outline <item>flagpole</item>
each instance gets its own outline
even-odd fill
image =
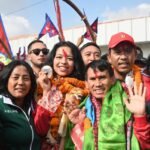
[[[57,18],[57,22],[59,31],[59,36],[61,37],[59,37],[61,41],[65,41],[65,38],[63,32],[61,18],[61,14],[60,9],[59,0],[54,0],[54,4]]]
[[[93,42],[96,42],[96,40],[94,36],[93,32],[87,19],[86,15],[84,15],[74,3],[70,0],[62,0],[65,2],[73,8],[79,15],[85,24],[88,29]]]

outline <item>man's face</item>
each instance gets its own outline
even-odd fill
[[[102,100],[105,96],[107,92],[113,83],[114,82],[114,78],[112,76],[111,78],[107,70],[103,71],[97,70],[99,69],[94,70],[91,68],[90,67],[87,71],[87,80],[84,82],[86,82],[86,86],[89,90],[92,96],[93,96],[98,100]]]
[[[86,47],[81,51],[81,55],[85,65],[86,65],[95,60],[99,60],[101,56],[101,54],[100,50],[96,47],[92,45]]]
[[[125,75],[131,71],[132,69],[132,67],[135,61],[136,56],[136,52],[134,47],[128,42],[123,42],[117,45],[117,46],[110,50],[108,56],[108,60],[112,65],[114,69],[114,71],[121,75]]]
[[[47,48],[46,47],[43,43],[38,42],[36,43],[35,43],[32,45],[30,51],[29,49],[28,59],[31,61],[32,65],[36,66],[40,68],[43,66],[43,63],[44,65],[47,60],[48,58],[48,53],[44,53],[44,50],[45,52]],[[38,53],[36,52],[38,51],[41,50],[43,50]]]

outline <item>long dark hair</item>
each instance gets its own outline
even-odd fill
[[[81,55],[77,46],[71,42],[69,41],[63,41],[56,43],[51,51],[50,56],[48,62],[52,67],[53,69],[53,61],[56,54],[58,48],[63,46],[67,46],[67,47],[71,48],[72,54],[73,54],[74,68],[73,72],[68,76],[71,77],[72,77],[82,80],[84,79],[84,65]],[[56,75],[55,71],[53,70],[54,71],[54,75]]]
[[[31,82],[31,87],[28,94],[27,94],[25,98],[25,102],[26,104],[30,104],[33,99],[34,101],[34,97],[37,85],[36,84],[36,78],[31,67],[27,62],[18,60],[14,60],[11,62],[6,66],[4,68],[0,73],[0,94],[10,98],[14,103],[15,96],[14,98],[9,92],[8,89],[8,81],[13,70],[18,66],[24,66],[27,70],[30,76]]]

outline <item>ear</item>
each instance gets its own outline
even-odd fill
[[[110,51],[107,55],[107,59],[110,64],[111,64],[111,58],[110,54],[111,56]]]
[[[27,60],[29,60],[30,62],[31,58],[30,54],[29,53],[27,56]]]

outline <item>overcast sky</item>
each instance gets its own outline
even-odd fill
[[[1,13],[6,32],[9,38],[12,37],[24,34],[38,34],[38,33],[41,29],[45,21],[45,13],[48,13],[54,24],[57,26],[56,17],[53,1],[54,0],[0,0],[0,13]],[[150,1],[148,0],[102,0],[72,0],[82,11],[84,10],[90,23],[92,23],[98,16],[99,18],[99,22],[111,21],[119,19],[133,18],[136,17],[150,16]],[[64,27],[64,29],[84,24],[83,23],[80,17],[78,16],[74,10],[70,8],[71,7],[61,0],[60,1],[61,10],[63,29]]]

